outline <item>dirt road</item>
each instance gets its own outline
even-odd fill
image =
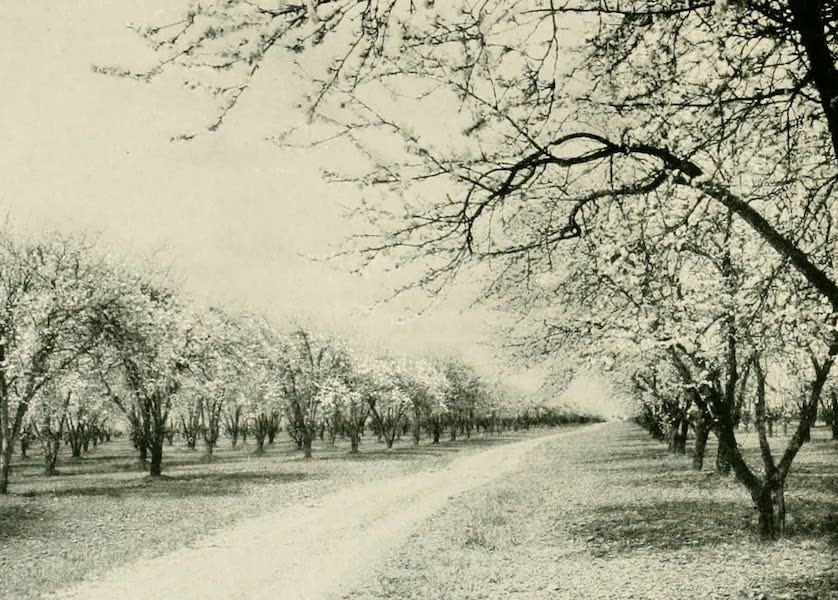
[[[315,503],[258,517],[203,539],[200,543],[157,558],[132,563],[111,572],[103,580],[85,584],[55,596],[62,599],[109,600],[159,600],[166,599],[189,600],[277,600],[312,600],[331,597],[349,589],[413,529],[460,494],[513,471],[528,451],[557,437],[578,435],[581,430],[577,429],[496,447],[457,459],[439,471],[423,471],[388,481],[343,489]]]

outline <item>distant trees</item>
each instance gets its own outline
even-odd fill
[[[428,429],[428,423],[437,415],[443,414],[447,411],[446,396],[450,382],[446,379],[444,371],[439,365],[427,360],[413,362],[408,370],[402,374],[405,390],[410,402],[410,415],[413,443],[418,444],[422,438],[422,429]],[[439,441],[437,436],[435,442]]]
[[[45,386],[40,393],[43,397],[43,401],[36,404],[27,416],[32,433],[39,440],[42,450],[45,475],[56,475],[58,472],[56,467],[59,453],[64,437],[67,412],[72,395],[72,390],[64,391],[54,386]]]
[[[65,429],[67,416],[64,410],[72,400],[56,383],[75,369],[82,358],[104,339],[104,325],[119,305],[119,296],[101,283],[106,279],[104,262],[90,253],[90,242],[56,236],[37,241],[24,240],[4,228],[0,245],[0,494],[7,494],[13,448],[35,407],[46,435],[51,441]],[[47,464],[47,471],[55,466]]]
[[[256,454],[264,451],[284,425],[306,458],[311,458],[315,437],[349,437],[351,452],[358,452],[365,432],[379,434],[388,448],[409,431],[416,444],[427,430],[437,443],[443,427],[468,437],[483,419],[495,419],[500,403],[475,371],[458,359],[426,360],[394,355],[379,356],[359,351],[334,336],[303,325],[280,327],[256,316],[236,314],[194,302],[155,269],[110,262],[92,241],[54,236],[34,241],[8,234],[0,245],[0,437],[2,444],[0,491],[7,493],[13,448],[19,443],[22,453],[34,439],[41,445],[45,474],[57,475],[60,450],[66,445],[71,460],[79,460],[101,441],[110,438],[112,427],[126,428],[142,466],[152,478],[162,476],[166,443],[172,445],[178,433],[189,449],[202,439],[207,460],[211,459],[222,435],[226,434],[234,446],[248,434],[254,442]],[[505,412],[516,415],[517,396],[503,400]]]
[[[310,331],[302,327],[297,327],[281,340],[281,349],[278,363],[279,369],[275,375],[278,379],[283,400],[289,433],[303,451],[306,458],[312,458],[312,443],[315,438],[318,426],[323,416],[321,410],[326,395],[329,391],[328,383],[336,374],[345,368],[346,358],[345,352],[339,343],[327,336]]]
[[[106,326],[107,343],[112,347],[116,368],[110,371],[117,386],[126,392],[121,396],[115,394],[111,397],[132,421],[132,431],[142,459],[147,459],[150,476],[160,476],[162,472],[163,447],[170,416],[192,361],[196,356],[197,326],[190,319],[186,308],[173,290],[130,277],[128,281],[127,296],[129,300]]]
[[[240,339],[241,331],[239,322],[219,309],[208,309],[193,319],[196,330],[195,354],[187,367],[188,372],[184,395],[195,398],[200,432],[206,448],[205,459],[211,460],[225,422],[235,444],[238,438],[241,422],[241,410],[236,401],[243,386],[246,369],[245,342]]]
[[[392,448],[410,406],[410,399],[406,390],[408,376],[406,372],[408,365],[403,361],[385,358],[373,358],[365,361],[362,365],[362,375],[365,379],[365,395],[373,421],[373,427],[377,434],[383,438],[387,448]]]

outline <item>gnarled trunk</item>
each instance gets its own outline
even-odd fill
[[[767,482],[758,493],[755,503],[759,518],[759,529],[761,537],[770,540],[778,539],[784,535],[785,527],[786,511],[784,493],[784,484],[777,482]]]
[[[731,471],[731,461],[730,452],[722,435],[717,435],[718,443],[716,458],[716,472],[720,475],[729,475]]]
[[[694,448],[692,460],[692,466],[693,470],[701,471],[703,468],[707,442],[711,431],[711,427],[706,418],[701,418],[696,425],[696,435],[694,444]]]

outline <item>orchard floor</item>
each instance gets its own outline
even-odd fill
[[[820,600],[838,599],[838,443],[828,440],[824,429],[817,430],[798,457],[787,491],[789,537],[775,543],[762,543],[755,532],[755,519],[745,492],[734,480],[713,474],[714,446],[709,447],[705,472],[691,472],[689,457],[672,455],[632,423],[611,423],[586,435],[551,439],[528,454],[515,473],[460,496],[414,533],[367,577],[365,584],[344,595],[344,599],[568,599],[601,599],[786,598]],[[756,443],[753,435],[739,435],[744,447],[753,454]],[[774,446],[786,445],[784,437],[771,438]]]
[[[165,448],[163,480],[149,480],[136,464],[136,453],[124,438],[97,447],[73,464],[62,453],[58,476],[45,478],[37,446],[30,449],[31,459],[15,461],[9,496],[0,496],[0,599],[29,600],[48,595],[81,582],[102,579],[111,569],[160,556],[210,540],[214,534],[225,535],[231,528],[264,515],[278,514],[278,521],[288,520],[287,511],[307,511],[342,489],[371,487],[377,482],[391,482],[407,474],[440,470],[455,459],[525,439],[547,436],[559,430],[533,430],[432,445],[424,440],[418,448],[408,440],[397,441],[393,451],[367,437],[361,443],[361,454],[349,455],[348,442],[339,440],[336,448],[315,441],[314,460],[304,461],[283,432],[263,456],[254,456],[251,443],[231,450],[224,443],[211,463],[202,462],[202,449],[195,451],[177,445]],[[280,536],[265,530],[263,540],[251,543],[262,553],[270,553]],[[160,588],[149,580],[141,588]]]
[[[304,462],[281,449],[260,460],[230,452],[213,466],[186,461],[169,470],[175,481],[145,482],[129,470],[103,490],[102,474],[81,473],[48,480],[32,476],[14,481],[20,496],[0,500],[0,598],[33,598],[86,576],[89,581],[56,595],[89,600],[117,598],[378,599],[799,598],[838,600],[838,446],[818,430],[798,459],[788,488],[789,537],[768,545],[757,538],[747,496],[734,481],[713,475],[710,463],[704,473],[690,471],[688,457],[671,455],[632,424],[612,423],[580,429],[546,431],[513,444],[514,439],[479,438],[438,448],[408,447],[351,458],[343,451],[321,452],[319,460]],[[14,516],[8,529],[4,512]]]

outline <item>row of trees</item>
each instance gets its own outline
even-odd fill
[[[831,423],[835,391],[830,392],[830,373],[837,347],[833,309],[802,281],[785,260],[768,250],[767,243],[725,209],[705,202],[700,196],[681,199],[668,194],[652,194],[641,204],[617,200],[599,208],[596,225],[578,245],[553,253],[554,268],[537,279],[537,289],[519,293],[525,276],[503,292],[505,298],[514,298],[532,326],[518,333],[518,345],[532,355],[574,357],[573,365],[557,365],[558,372],[583,366],[607,373],[619,394],[633,401],[641,423],[677,451],[685,451],[689,431],[694,435],[693,467],[702,470],[708,435],[718,437],[717,469],[724,474],[732,471],[753,498],[762,534],[770,539],[783,534],[786,513],[785,490],[792,465],[820,411]],[[757,434],[756,467],[737,439],[737,433],[753,426]],[[819,252],[832,247],[831,226],[809,229],[807,236]],[[777,199],[789,227],[810,217],[804,209]],[[777,423],[793,429],[777,451],[777,440],[771,440]],[[821,215],[828,224],[832,215]]]
[[[437,2],[347,0],[265,4],[202,0],[165,26],[139,29],[157,55],[149,70],[101,70],[148,80],[174,70],[212,90],[219,110],[206,129],[214,132],[256,79],[271,50],[289,49],[307,78],[305,106],[332,140],[342,138],[370,160],[362,172],[339,173],[337,179],[362,183],[367,197],[355,214],[370,227],[350,245],[365,262],[381,259],[420,263],[426,270],[416,283],[434,294],[471,266],[487,278],[487,291],[531,317],[530,335],[511,342],[538,357],[574,356],[612,370],[618,383],[648,406],[675,416],[676,430],[683,431],[684,414],[698,412],[699,432],[714,431],[738,480],[750,492],[766,538],[783,533],[786,478],[815,418],[838,348],[835,315],[838,305],[834,217],[838,162],[838,34],[835,3],[828,0],[604,0]],[[786,447],[774,457],[767,432],[776,403],[796,407],[797,424]],[[736,421],[750,404],[761,447],[756,468],[745,460],[736,439]],[[451,116],[444,132],[422,117],[427,114]]]
[[[24,453],[35,440],[41,444],[47,474],[55,473],[59,450],[66,442],[74,459],[116,430],[126,430],[151,476],[162,474],[164,447],[179,431],[190,448],[202,443],[208,460],[225,433],[233,445],[249,434],[260,453],[283,427],[308,458],[316,436],[348,436],[356,453],[364,430],[370,427],[389,447],[409,429],[416,444],[426,432],[436,443],[447,430],[453,440],[476,429],[499,431],[506,428],[550,423],[569,418],[563,412],[518,404],[518,399],[487,384],[472,368],[456,358],[434,361],[359,352],[341,339],[300,326],[281,328],[253,315],[238,315],[191,301],[160,274],[148,269],[132,269],[107,258],[88,240],[56,236],[43,239],[24,239],[5,229],[0,253],[0,441],[2,445],[0,492],[7,493],[14,445]]]

